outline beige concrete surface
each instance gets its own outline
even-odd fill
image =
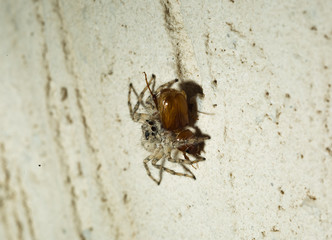
[[[84,0],[80,1],[48,0],[0,0],[0,239],[10,240],[23,239],[40,240],[79,239],[83,240],[124,239],[332,239],[332,109],[331,104],[332,86],[332,2],[327,0],[315,1],[197,1],[191,0],[135,1]],[[127,103],[128,86],[131,81],[139,92],[144,86],[143,71],[157,76],[157,85],[179,77],[181,81],[191,80],[202,86],[205,97],[197,99],[199,111],[213,114],[200,114],[197,124],[202,131],[212,137],[206,143],[204,156],[208,159],[192,169],[198,180],[166,174],[158,187],[147,175],[142,161],[149,153],[140,145],[141,126],[130,119]]]

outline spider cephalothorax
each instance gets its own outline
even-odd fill
[[[162,141],[161,137],[162,133],[162,129],[159,121],[155,120],[148,120],[148,119],[142,124],[141,129],[142,127],[142,144],[145,149],[151,152],[154,151],[152,150],[158,147],[158,146]]]
[[[176,79],[162,85],[154,92],[155,80],[154,74],[148,84],[146,73],[145,75],[147,85],[138,96],[131,83],[129,87],[128,104],[131,118],[136,122],[141,122],[142,136],[141,141],[144,148],[153,154],[144,159],[144,163],[148,176],[159,185],[161,181],[163,170],[174,175],[184,176],[196,179],[194,175],[186,165],[190,165],[206,159],[199,155],[199,151],[197,145],[209,138],[205,137],[197,137],[188,127],[188,108],[186,98],[186,94],[182,91],[169,88],[178,80]],[[181,173],[165,167],[165,160],[181,165],[185,172]],[[153,166],[159,169],[159,180],[152,176],[149,168],[147,164],[150,160]],[[138,99],[133,109],[130,100],[132,90]],[[143,102],[144,93],[149,89],[151,95]],[[185,159],[180,159],[177,153],[173,155],[173,151],[182,152]],[[145,109],[145,113],[137,113],[140,105]],[[187,154],[195,158],[195,160],[190,160]],[[153,81],[152,90],[149,87]]]

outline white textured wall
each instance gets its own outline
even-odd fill
[[[21,239],[43,240],[60,239],[271,239],[332,239],[332,111],[331,107],[332,83],[332,2],[327,0],[315,1],[174,1],[128,1],[90,0],[74,1],[52,0],[46,1],[0,0],[0,239],[8,240]],[[176,78],[192,80],[203,87],[205,98],[199,100],[199,109],[215,115],[201,115],[197,123],[203,132],[211,136],[205,147],[207,161],[199,164],[199,168],[194,170],[197,181],[164,173],[162,185],[157,186],[146,174],[142,161],[148,154],[140,144],[141,127],[130,120],[127,103],[128,84],[132,81],[138,91],[144,86],[143,71],[157,74],[157,84]]]

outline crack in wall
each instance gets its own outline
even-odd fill
[[[177,73],[180,80],[194,80],[200,77],[195,55],[191,40],[188,35],[184,27],[179,1],[173,0],[161,0],[161,3],[164,9],[164,18],[167,32],[171,40],[175,54]]]
[[[240,37],[245,38],[245,35],[239,31],[234,27],[233,23],[227,22],[226,23],[229,27],[230,31],[234,32]]]
[[[328,82],[326,90],[327,89],[324,99],[325,105],[325,113],[324,122],[324,126],[327,132],[328,137],[330,137],[330,131],[329,127],[328,120],[330,116],[330,111],[331,107],[330,103],[331,101],[331,97],[332,85],[329,83]]]
[[[75,89],[76,95],[76,104],[77,104],[84,129],[84,138],[85,136],[87,146],[90,150],[98,167],[96,169],[96,173],[95,180],[96,178],[96,183],[99,189],[100,199],[104,209],[105,209],[112,220],[114,216],[110,207],[109,208],[108,200],[106,196],[105,186],[100,175],[100,171],[101,164],[96,155],[98,151],[98,149],[94,147],[95,146],[91,143],[93,142],[91,136],[91,130],[88,124],[82,103],[83,100],[80,92],[78,88]],[[77,78],[76,81],[77,83]]]
[[[209,55],[212,56],[213,53],[212,53],[210,45],[211,40],[210,38],[210,34],[207,32],[205,35],[206,39],[205,37],[205,52],[207,56],[206,61],[207,61],[207,65],[209,70],[210,79],[212,80],[213,79],[217,79],[213,76],[215,75],[212,73],[212,65],[210,60]]]
[[[25,214],[26,220],[28,224],[28,227],[30,235],[32,240],[36,240],[36,237],[33,225],[31,210],[28,204],[28,200],[27,195],[22,185],[22,182],[20,177],[20,173],[18,173],[17,176],[17,180],[20,191],[20,193],[22,200],[22,204]]]
[[[12,190],[10,188],[10,173],[7,164],[7,160],[5,157],[5,145],[4,143],[0,143],[0,160],[2,173],[4,174],[4,181],[0,183],[0,190],[3,189],[3,195],[0,195],[0,211],[2,226],[4,230],[8,240],[14,239],[10,230],[10,229],[6,213],[6,204],[7,200],[9,200],[13,198]]]
[[[91,136],[91,130],[87,122],[86,116],[84,112],[84,109],[82,103],[82,97],[80,92],[78,88],[75,89],[76,97],[76,103],[79,110],[80,115],[84,129],[84,136],[89,149],[90,149],[92,153],[96,153],[97,151],[97,149],[93,146]]]
[[[326,92],[324,100],[325,100],[325,108],[324,127],[325,127],[327,134],[327,145],[325,148],[326,151],[331,158],[332,156],[332,137],[330,133],[331,132],[329,128],[329,120],[331,117],[331,97],[332,87],[331,83],[328,83],[327,86],[327,92]]]
[[[18,232],[17,230],[17,238],[18,240],[22,240],[24,239],[23,234],[23,227],[22,223],[19,218],[17,213],[17,209],[15,208],[14,207],[13,214],[17,228]]]
[[[66,29],[62,14],[61,13],[61,8],[58,0],[55,1],[54,7],[54,11],[58,18],[60,23],[59,30],[61,41],[62,48],[67,72],[72,75],[74,82],[75,90],[76,104],[78,108],[83,127],[85,141],[87,146],[93,157],[96,166],[102,165],[97,157],[98,149],[94,146],[91,134],[91,128],[88,123],[88,119],[85,112],[84,105],[84,100],[81,92],[79,86],[79,77],[76,73],[74,65],[74,60],[73,55],[70,50],[70,46],[68,42],[68,32]],[[95,179],[96,183],[99,193],[102,206],[107,212],[109,216],[110,224],[112,227],[114,222],[114,217],[112,212],[109,206],[109,203],[106,196],[105,185],[102,180],[99,174],[99,171],[95,170]],[[104,198],[107,201],[103,201]]]
[[[79,217],[77,210],[78,208],[76,203],[78,198],[75,192],[75,188],[71,181],[71,180],[70,176],[67,176],[67,181],[70,185],[70,189],[71,201],[72,209],[75,209],[75,219],[78,223],[77,229],[79,238],[82,240],[85,240],[85,236],[83,234],[82,227],[82,223],[80,218]],[[77,218],[76,216],[77,214]]]
[[[60,140],[61,136],[59,119],[56,119],[52,111],[52,107],[50,95],[51,89],[51,84],[53,80],[51,76],[50,70],[49,63],[47,58],[48,48],[45,36],[45,23],[40,13],[39,5],[36,5],[35,10],[37,22],[39,23],[41,35],[43,36],[42,51],[43,66],[45,71],[46,77],[45,91],[46,103],[46,107],[48,115],[49,126],[53,129],[53,141],[55,142],[56,148],[57,159],[59,159],[61,163],[61,167],[65,173],[67,180],[69,177],[69,167],[65,160],[69,158],[65,156],[65,150]],[[76,204],[76,200],[71,193],[71,205],[73,217],[73,221],[77,234],[81,239],[85,239],[82,233],[81,221],[78,212]],[[71,181],[67,182],[70,190],[74,188]]]

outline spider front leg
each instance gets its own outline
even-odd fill
[[[131,99],[131,90],[132,92],[132,89],[137,96],[137,93],[134,88],[131,82],[129,86],[128,99],[128,105],[130,113],[131,118],[135,121],[138,121],[137,112],[138,109],[140,104],[144,104],[142,100],[144,95],[144,93],[146,90],[146,88],[144,89],[138,97],[138,100],[136,104],[135,105],[134,109],[132,108]]]
[[[161,169],[160,172],[160,177],[159,181],[155,178],[153,177],[149,168],[147,164],[151,159],[152,161],[152,165],[155,162],[159,161],[162,157],[162,154],[160,154],[160,148],[159,148],[155,150],[153,154],[150,155],[146,158],[145,158],[143,162],[148,176],[155,182],[159,185],[161,181],[162,171]]]
[[[169,88],[175,83],[179,81],[178,79],[173,79],[175,80],[172,80],[164,84],[160,85],[156,91],[155,92],[156,96],[162,89],[166,88]]]
[[[144,108],[145,106],[143,99],[142,101],[145,92],[143,90],[140,94],[140,96],[135,89],[131,83],[130,86],[130,87],[132,91],[133,91],[135,95],[138,100],[138,101],[135,106],[135,108],[137,104],[141,104]]]
[[[143,98],[145,93],[148,88],[147,86],[145,87],[139,95],[138,94],[134,88],[131,82],[129,86],[128,97],[128,105],[130,113],[131,118],[135,121],[138,121],[134,119],[136,118],[134,117],[140,105],[141,105],[145,108],[146,108],[145,103],[144,105]],[[137,103],[135,104],[134,109],[132,108],[131,99],[131,91],[133,91],[137,98]],[[155,84],[155,75],[152,75],[152,77],[148,84],[151,84],[153,80]]]
[[[128,105],[130,113],[130,117],[131,117],[133,121],[138,122],[143,122],[148,119],[149,119],[150,116],[147,114],[141,113],[137,113],[138,108],[141,101],[139,99],[138,101],[133,111],[133,108],[132,110],[131,97],[130,99],[131,93],[131,89],[134,89],[131,83],[129,87],[128,100]]]

